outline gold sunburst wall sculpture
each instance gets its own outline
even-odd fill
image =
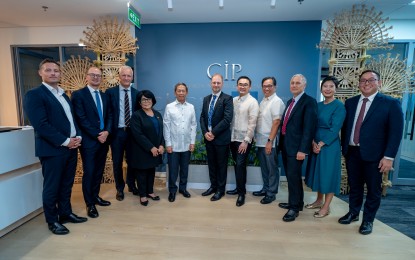
[[[85,76],[89,68],[93,65],[91,60],[87,57],[81,58],[79,54],[76,58],[72,54],[71,58],[64,63],[61,68],[61,79],[60,86],[65,90],[71,92],[80,89],[86,85],[86,78]]]

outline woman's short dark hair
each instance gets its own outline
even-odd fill
[[[336,90],[338,87],[340,82],[339,81],[336,77],[332,76],[328,76],[324,78],[321,83],[320,89],[322,89],[323,84],[328,81],[332,81],[334,83]]]
[[[143,96],[152,100],[152,107],[156,104],[156,100],[154,94],[149,90],[141,90],[143,91],[139,91],[137,95],[136,110],[141,109],[142,109],[141,104],[141,100]]]

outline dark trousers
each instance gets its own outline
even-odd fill
[[[129,128],[118,128],[113,134],[111,145],[111,149],[113,164],[113,171],[115,183],[117,191],[123,191],[125,186],[123,175],[123,167],[124,153],[125,151],[127,166],[127,172],[126,183],[130,189],[136,188],[135,181],[135,177],[131,168],[129,165],[131,158],[131,148],[132,140],[130,130]]]
[[[154,193],[153,189],[155,177],[155,168],[150,168],[148,169],[134,169],[135,172],[137,177],[139,196],[141,197],[145,197],[149,194],[150,194]]]
[[[72,188],[76,171],[77,159],[77,149],[69,150],[62,155],[47,157],[39,157],[42,166],[43,182],[43,190],[42,194],[43,206],[45,217],[47,223],[53,223],[58,221],[58,216],[66,216],[72,213],[71,202],[70,203]]]
[[[265,147],[257,147],[257,158],[258,158],[261,170],[263,182],[263,186],[262,190],[266,192],[268,196],[274,197],[278,193],[280,177],[280,172],[278,166],[278,150],[273,147],[270,154],[266,154]]]
[[[225,192],[227,173],[227,167],[229,152],[229,145],[215,145],[211,143],[213,142],[206,141],[207,161],[208,159],[209,176],[211,183],[211,188],[220,192]]]
[[[245,153],[239,153],[238,151],[239,145],[240,147],[241,142],[233,141],[235,142],[231,142],[230,147],[231,152],[234,163],[235,176],[236,182],[236,187],[239,195],[245,195],[246,193],[246,189],[247,169],[247,162],[249,153],[252,145],[248,143],[247,149]]]
[[[282,158],[288,184],[288,202],[291,209],[297,212],[303,207],[304,203],[304,196],[302,176],[302,168],[303,160],[297,160],[295,156],[288,156],[284,144],[282,147]]]
[[[379,162],[370,162],[362,160],[359,147],[349,146],[348,153],[346,157],[346,165],[348,177],[348,183],[350,187],[349,200],[349,211],[355,214],[359,214],[361,208],[363,203],[364,191],[364,186],[366,183],[367,191],[366,200],[364,206],[363,217],[363,221],[373,222],[377,211],[380,205],[382,188],[381,186],[382,182],[382,173],[379,172],[378,166]]]
[[[106,143],[102,144],[98,142],[96,145],[90,148],[80,148],[83,167],[83,171],[82,188],[85,202],[87,206],[93,205],[96,203],[96,199],[99,195],[100,187],[105,167],[106,160],[109,147]]]
[[[191,154],[189,150],[184,152],[176,152],[168,153],[168,169],[169,193],[177,193],[177,187],[176,182],[179,174],[180,177],[179,184],[179,191],[186,190],[188,175],[189,163]]]

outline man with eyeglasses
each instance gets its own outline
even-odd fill
[[[131,143],[132,139],[130,127],[131,116],[136,106],[136,98],[138,91],[132,87],[133,71],[130,66],[120,66],[118,75],[120,84],[114,87],[108,89],[105,93],[108,95],[109,101],[113,116],[111,142],[111,152],[113,164],[113,171],[116,190],[116,199],[121,202],[124,198],[124,190],[125,184],[123,176],[123,171],[122,167],[125,153],[127,165],[127,172],[126,181],[129,191],[138,196],[138,190],[136,184],[136,178],[134,175],[130,165],[131,157]]]
[[[264,96],[259,106],[259,113],[257,123],[255,136],[257,151],[257,156],[261,169],[263,184],[262,190],[253,192],[253,196],[261,196],[263,197],[260,202],[262,204],[268,204],[275,200],[279,185],[280,174],[278,166],[278,150],[275,148],[278,143],[277,135],[282,115],[285,109],[285,105],[281,99],[276,94],[277,80],[273,77],[265,77],[262,81],[262,89]]]
[[[359,85],[360,95],[347,99],[345,103],[346,113],[346,117],[342,129],[341,138],[342,152],[346,160],[346,165],[350,189],[349,198],[349,212],[337,221],[341,224],[348,224],[359,220],[359,214],[363,203],[364,195],[364,187],[366,183],[367,191],[366,200],[364,204],[363,219],[358,232],[364,235],[372,233],[373,223],[377,211],[380,205],[382,188],[382,175],[392,169],[393,162],[398,150],[402,136],[403,128],[403,114],[399,100],[390,97],[383,94],[379,93],[382,84],[379,73],[373,70],[364,70],[359,77]]]
[[[82,131],[83,144],[80,150],[81,154],[83,170],[82,188],[87,210],[87,215],[92,218],[97,218],[99,214],[95,206],[97,204],[101,206],[109,206],[111,203],[99,197],[100,185],[103,176],[109,144],[107,140],[112,128],[112,114],[107,95],[99,90],[101,82],[102,74],[101,69],[97,67],[89,68],[86,76],[87,86],[72,93],[72,102],[74,106],[75,116],[77,122]]]
[[[257,100],[251,96],[249,92],[251,88],[251,79],[245,75],[238,78],[236,87],[239,93],[239,96],[233,98],[234,113],[231,128],[231,142],[230,147],[234,165],[236,185],[236,189],[225,192],[230,195],[238,195],[236,206],[241,207],[245,202],[247,171],[247,162],[255,131],[259,109]]]

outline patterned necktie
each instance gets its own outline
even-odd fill
[[[124,119],[125,127],[129,127],[130,123],[130,117],[131,119],[130,110],[130,106],[129,101],[128,90],[126,89],[124,89],[125,93],[124,102]]]
[[[289,106],[286,113],[283,124],[282,129],[282,134],[285,135],[286,133],[286,128],[291,112],[295,102],[295,99],[292,99],[292,101]]]
[[[213,95],[213,97],[210,103],[208,114],[208,127],[210,132],[212,128],[212,126],[211,121],[214,110],[214,107],[215,101],[217,97],[216,95]]]
[[[365,98],[361,101],[363,101],[358,117],[356,123],[354,132],[353,139],[354,144],[359,144],[360,138],[360,130],[363,120],[366,107],[366,104],[368,100],[368,98]]]
[[[99,96],[99,92],[96,90],[93,92],[95,93],[95,97],[97,106],[98,113],[100,121],[100,130],[103,130],[104,128],[104,122],[101,103]]]

